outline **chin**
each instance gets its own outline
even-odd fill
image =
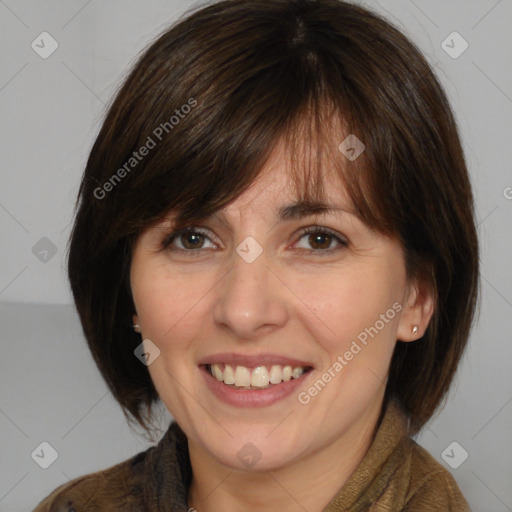
[[[273,443],[259,444],[256,442],[245,440],[226,446],[219,446],[208,450],[212,456],[216,460],[232,470],[256,472],[270,471],[274,471],[291,464],[296,457],[296,452],[292,453],[293,450],[283,446],[282,443]]]

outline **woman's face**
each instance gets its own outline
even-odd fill
[[[146,230],[136,242],[131,270],[131,283],[137,315],[133,318],[140,326],[147,351],[153,354],[148,369],[161,399],[190,439],[188,443],[231,468],[272,470],[327,449],[341,439],[352,442],[374,425],[381,407],[389,364],[397,338],[407,340],[412,326],[407,304],[411,299],[402,250],[397,241],[371,230],[350,212],[350,201],[336,176],[326,176],[328,203],[339,210],[301,216],[302,209],[288,210],[288,215],[280,216],[280,211],[296,201],[281,149],[274,154],[253,186],[212,218],[193,227],[200,231],[171,237],[172,224],[165,221]]]

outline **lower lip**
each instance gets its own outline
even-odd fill
[[[238,389],[228,386],[214,378],[205,366],[200,366],[208,388],[221,400],[230,405],[240,407],[262,407],[269,406],[291,395],[304,381],[311,372],[311,370],[305,373],[298,378],[277,384],[265,389]]]

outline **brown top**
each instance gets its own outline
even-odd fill
[[[433,458],[430,454],[408,437],[406,419],[397,406],[391,403],[385,414],[367,453],[347,482],[342,487],[323,512],[438,512],[470,512],[469,507],[451,474]],[[187,496],[192,474],[186,437],[176,422],[172,422],[168,430],[158,444],[121,463],[105,470],[80,477],[57,488],[35,508],[34,512],[188,512]]]

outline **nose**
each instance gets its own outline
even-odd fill
[[[250,264],[240,258],[236,261],[232,269],[227,275],[217,286],[218,297],[214,307],[214,322],[222,328],[230,330],[238,339],[255,340],[283,327],[289,319],[289,313],[287,299],[287,288],[269,266],[265,257],[262,255]]]

